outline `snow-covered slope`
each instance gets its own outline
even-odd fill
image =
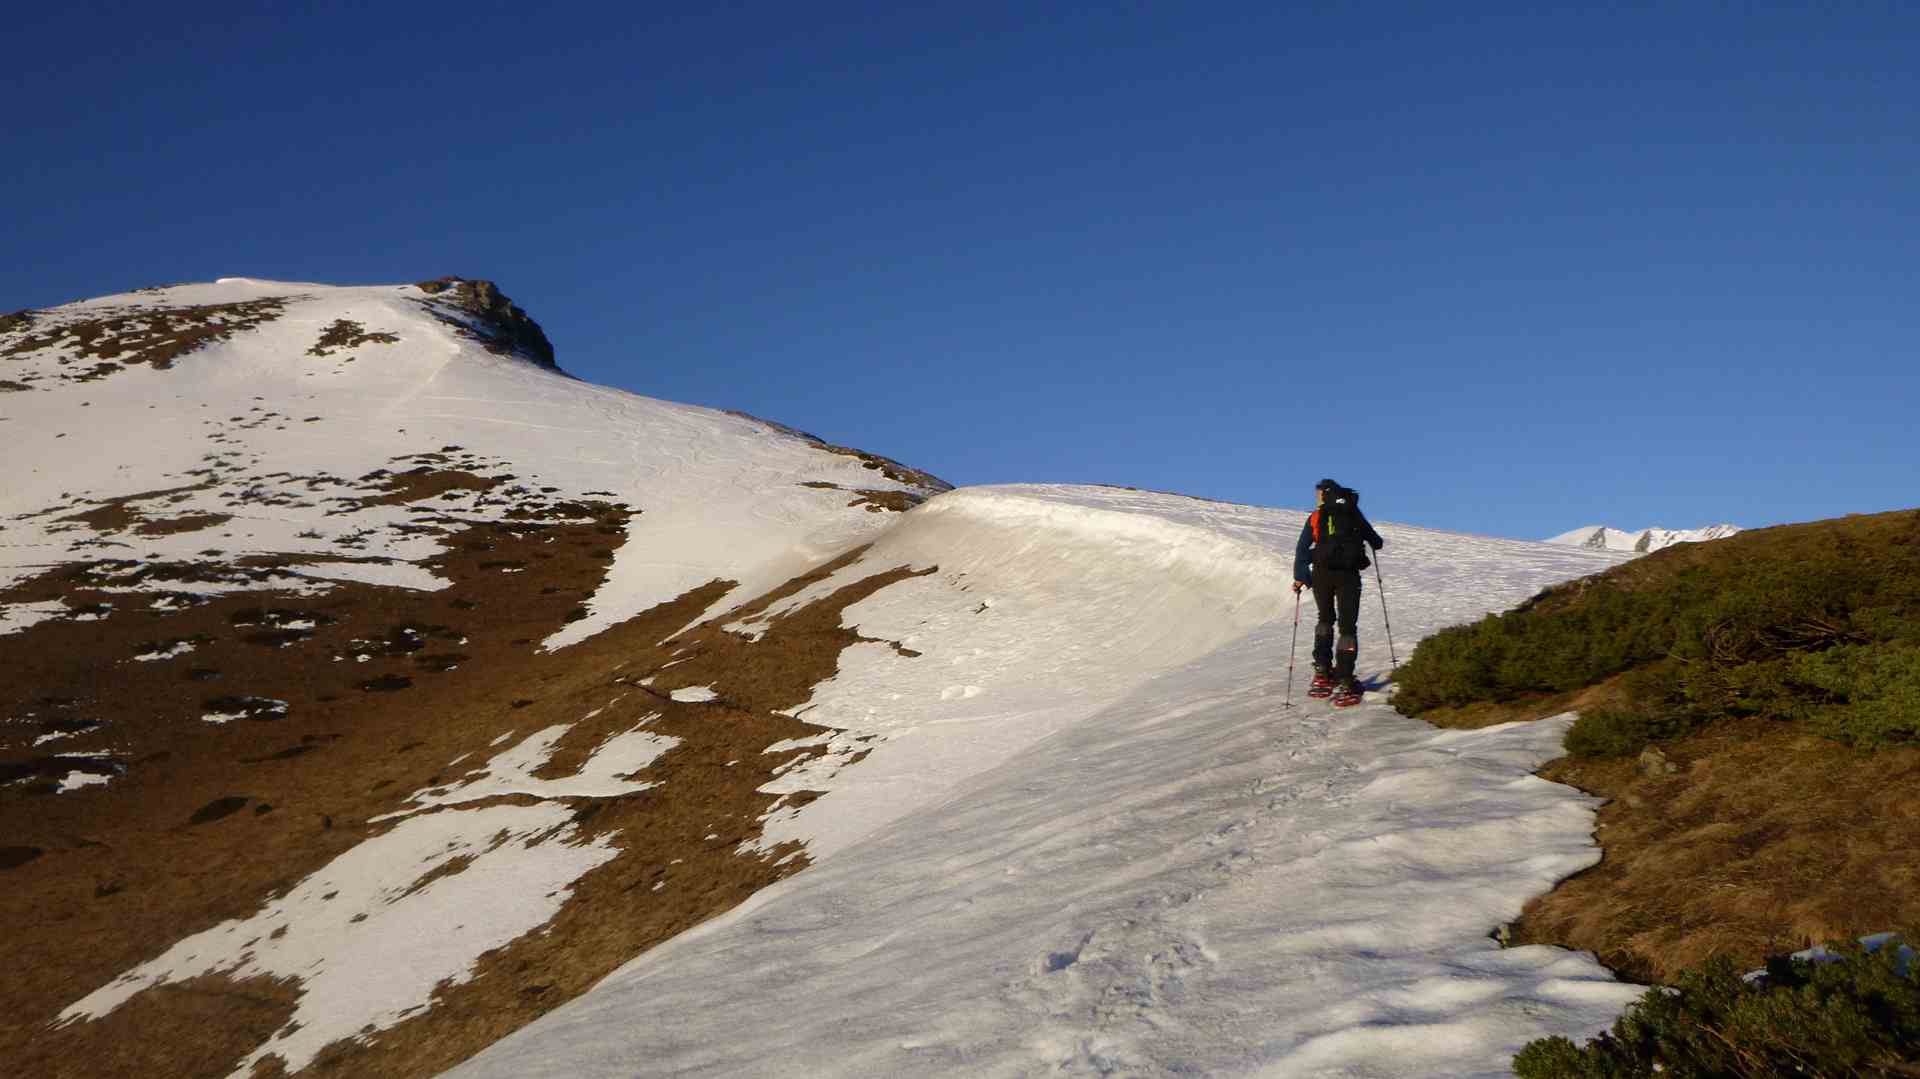
[[[457,1076],[1028,1074],[1500,1075],[1525,1039],[1602,1027],[1634,993],[1587,958],[1540,946],[1503,950],[1487,937],[1532,895],[1594,861],[1591,800],[1528,774],[1556,752],[1566,722],[1444,733],[1394,714],[1382,698],[1338,715],[1304,697],[1301,677],[1286,708],[1293,601],[1284,584],[1302,514],[1109,489],[1020,487],[957,490],[914,511],[864,556],[876,567],[903,558],[941,571],[885,590],[845,612],[862,631],[919,653],[875,645],[852,649],[805,714],[877,749],[784,826],[830,851],[818,865],[632,963],[591,993],[482,1054]],[[1382,525],[1388,597],[1402,655],[1425,632],[1518,601],[1548,583],[1617,563],[1621,556]],[[1390,665],[1383,613],[1368,595],[1361,672],[1378,678]]]
[[[1708,541],[1727,537],[1742,531],[1738,526],[1723,523],[1694,529],[1675,530],[1660,528],[1651,528],[1634,531],[1621,530],[1603,526],[1585,526],[1544,540],[1551,544],[1583,547],[1588,549],[1646,554],[1679,543]]]
[[[474,314],[415,285],[362,288],[228,279],[92,300],[39,313],[0,350],[0,375],[22,390],[0,396],[9,465],[0,518],[215,480],[165,504],[168,516],[231,515],[231,520],[204,530],[144,534],[133,550],[148,560],[191,556],[214,538],[249,551],[326,557],[342,554],[341,529],[312,536],[314,519],[335,508],[314,493],[426,453],[497,476],[510,469],[557,500],[597,497],[625,501],[641,510],[587,619],[571,625],[550,643],[565,644],[720,576],[738,580],[715,607],[731,606],[880,531],[882,514],[847,512],[847,491],[939,489],[889,479],[862,457],[830,453],[771,424],[582,383],[497,345]],[[37,523],[8,523],[0,556],[0,586],[94,546],[100,532],[42,516]],[[391,528],[411,516],[405,504],[353,517],[366,536],[353,556],[417,562],[436,545],[432,536]],[[409,567],[333,562],[305,569],[316,576],[423,584],[427,580]],[[196,326],[243,327],[192,352],[141,365],[142,346],[165,352],[166,337],[194,333]],[[441,508],[467,510],[481,498],[470,490]]]
[[[658,642],[872,539],[895,513],[947,485],[879,457],[834,447],[763,421],[587,385],[557,370],[539,327],[483,282],[352,288],[234,279],[113,296],[0,321],[0,436],[8,450],[0,500],[0,814],[15,927],[57,909],[92,946],[62,949],[45,933],[15,935],[5,965],[36,973],[0,995],[45,1075],[104,1052],[162,1073],[277,1059],[297,1071],[332,1045],[427,1016],[454,986],[482,985],[480,957],[545,932],[594,879],[639,859],[646,795],[671,819],[676,800],[731,816],[767,799],[740,785],[725,809],[698,783],[663,778],[687,754],[757,752],[780,734],[688,734],[676,702],[655,702],[616,673]],[[123,1055],[155,1024],[242,1029],[262,1019],[141,1013],[179,999],[145,991],[186,982],[214,999],[274,999],[273,1039],[234,1033],[212,1062]],[[635,941],[732,902],[718,888]],[[743,779],[811,754],[797,751],[741,770]],[[756,854],[750,876],[785,872]],[[37,1030],[59,1010],[58,1038]],[[581,969],[555,957],[556,978]],[[17,1047],[0,1026],[0,1057]]]
[[[1598,1029],[1634,994],[1583,956],[1487,939],[1526,899],[1596,859],[1590,800],[1529,774],[1556,751],[1566,721],[1448,734],[1395,715],[1381,693],[1338,715],[1304,697],[1312,615],[1286,587],[1301,514],[1103,487],[964,488],[760,421],[589,386],[564,376],[527,317],[476,282],[351,289],[232,280],[117,297],[0,320],[0,428],[12,473],[0,501],[0,847],[0,917],[38,929],[0,944],[0,962],[31,977],[0,991],[0,1051],[38,1074],[85,1074],[91,1060],[151,1073],[430,1074],[509,1034],[460,1070],[467,1075],[802,1074],[1498,1074],[1526,1038]],[[1382,525],[1382,567],[1397,647],[1628,555]],[[1378,681],[1391,664],[1379,588],[1368,583],[1361,672]]]

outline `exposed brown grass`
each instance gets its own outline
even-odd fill
[[[354,508],[388,505],[403,505],[440,497],[450,492],[462,491],[489,492],[505,482],[501,477],[488,477],[461,470],[444,469],[423,465],[405,472],[383,474],[378,478],[384,493],[364,497],[353,501]]]
[[[1714,955],[1756,968],[1770,954],[1920,923],[1920,802],[1911,795],[1920,780],[1920,748],[1865,754],[1769,720],[1728,723],[1660,747],[1677,772],[1644,776],[1634,760],[1582,761],[1562,757],[1540,774],[1611,799],[1598,816],[1604,861],[1527,905],[1514,939],[1590,950],[1609,966],[1634,980],[1661,981]]]
[[[287,1022],[294,1010],[298,992],[292,983],[265,977],[237,979],[222,975],[205,975],[147,990],[98,1022],[41,1033],[28,1054],[7,1059],[22,1070],[10,1074],[106,1077],[162,1076],[183,1079],[225,1079],[238,1061]],[[58,1071],[29,1070],[31,1066],[64,1051],[86,1055],[54,1065]]]
[[[25,781],[0,788],[1,922],[35,929],[0,942],[0,968],[26,974],[0,982],[0,1057],[29,1075],[91,1076],[98,1061],[114,1061],[117,1074],[221,1074],[285,1020],[298,986],[237,986],[216,977],[147,991],[104,1019],[48,1029],[56,1011],[187,935],[243,916],[385,826],[367,822],[446,778],[446,762],[468,752],[484,759],[496,737],[574,723],[545,772],[562,775],[643,712],[659,712],[647,729],[681,740],[642,773],[656,787],[628,797],[578,800],[575,819],[585,838],[608,837],[621,853],[583,878],[548,926],[484,957],[474,980],[440,988],[433,1007],[374,1038],[333,1044],[310,1070],[342,1076],[433,1075],[586,989],[634,955],[728,908],[807,863],[797,848],[741,854],[773,807],[807,802],[758,790],[806,750],[764,751],[820,729],[774,712],[801,704],[859,636],[841,625],[843,608],[914,571],[881,572],[772,622],[758,643],[705,624],[660,644],[733,586],[714,581],[557,654],[537,652],[537,641],[580,613],[624,535],[622,514],[607,508],[581,521],[582,503],[526,504],[508,522],[459,527],[432,568],[454,585],[435,594],[346,583],[319,597],[253,592],[155,612],[97,587],[135,570],[122,564],[62,568],[7,590],[6,602],[58,597],[74,607],[111,604],[98,621],[54,621],[0,639],[0,715],[26,719],[0,728],[0,775]],[[288,702],[218,727],[198,719],[216,697]],[[53,796],[53,783],[74,767],[117,775],[109,785]],[[858,551],[770,592],[749,609],[760,610],[853,561]],[[256,571],[232,565],[137,568],[182,578]],[[136,651],[193,642],[192,654],[152,663],[128,662]],[[710,684],[721,696],[708,704],[671,701],[673,687]],[[49,755],[108,748],[106,759]],[[38,749],[31,742],[54,731],[68,736]],[[440,481],[405,480],[416,494]]]
[[[822,481],[806,481],[798,485],[806,488],[848,491],[856,496],[846,504],[850,508],[865,507],[870,512],[903,512],[926,501],[926,496],[916,491],[848,488],[838,484]]]
[[[857,497],[848,503],[849,507],[865,506],[869,512],[904,512],[925,501],[925,496],[910,491],[893,490],[859,489],[854,492]]]
[[[1715,671],[1749,674],[1782,657],[1899,638],[1911,608],[1920,538],[1920,513],[1906,510],[1751,531],[1709,543],[1679,545],[1548,590],[1521,606],[1530,613],[1508,626],[1482,622],[1436,654],[1434,677],[1453,677],[1491,697],[1519,681],[1472,680],[1527,648],[1560,647],[1569,636],[1677,625],[1658,648],[1633,653],[1638,662],[1665,667],[1635,668],[1578,690],[1423,709],[1420,717],[1447,726],[1478,726],[1575,710],[1587,715],[1571,742],[1594,756],[1553,761],[1540,774],[1610,799],[1598,816],[1602,862],[1528,905],[1514,939],[1586,949],[1628,977],[1663,982],[1715,955],[1755,968],[1770,954],[1920,924],[1920,806],[1910,795],[1920,772],[1920,749],[1890,724],[1877,741],[1790,707],[1800,700],[1756,675],[1749,696],[1730,695],[1708,676]],[[1822,583],[1819,598],[1782,614],[1768,613],[1769,583],[1796,579]],[[1879,687],[1860,681],[1828,687],[1827,708],[1843,707],[1855,689],[1870,700]],[[1678,698],[1694,711],[1655,713],[1667,726],[1635,728],[1628,722],[1644,708],[1679,709]],[[1499,632],[1516,626],[1539,630],[1518,646]]]
[[[854,448],[820,442],[817,447],[832,454],[852,457],[859,460],[864,468],[878,472],[890,481],[935,491],[951,490],[951,485],[929,473],[904,465],[892,459]]]
[[[101,500],[91,509],[58,518],[59,521],[83,524],[98,532],[113,533],[133,529],[145,534],[168,534],[172,532],[190,531],[231,519],[223,514],[209,524],[178,528],[178,522],[186,518],[154,518],[147,516],[147,511],[133,508],[138,504],[167,501],[209,488],[213,484],[203,483],[143,492]]]
[[[106,361],[67,377],[71,381],[92,381],[128,366],[144,364],[160,370],[169,369],[175,360],[202,347],[280,317],[287,300],[284,296],[232,303],[144,309],[55,324],[37,332],[27,332],[0,351],[0,358],[21,358],[47,349],[66,349],[71,355],[59,361],[64,365],[87,359]]]
[[[356,348],[369,343],[391,344],[400,341],[397,335],[385,332],[368,333],[362,323],[342,318],[337,319],[324,330],[316,344],[307,350],[308,355],[320,357],[331,356],[335,351]]]
[[[178,534],[204,530],[220,526],[232,520],[232,514],[193,514],[161,519],[147,519],[138,524],[135,530],[137,534],[150,536]]]

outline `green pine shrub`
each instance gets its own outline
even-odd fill
[[[1844,646],[1823,653],[1794,657],[1789,675],[1800,685],[1809,686],[1811,701],[1802,707],[1810,723],[1823,734],[1867,750],[1920,740],[1920,646],[1902,642],[1879,646]]]
[[[1442,631],[1423,640],[1397,674],[1396,706],[1409,715],[1485,702],[1508,702],[1577,691],[1620,676],[1621,698],[1614,707],[1591,709],[1568,734],[1568,750],[1579,756],[1621,756],[1727,718],[1758,716],[1805,723],[1816,732],[1866,750],[1920,740],[1920,512],[1906,511],[1746,532],[1718,542],[1677,546],[1545,592],[1512,611]]]
[[[1639,713],[1617,708],[1599,708],[1582,712],[1565,737],[1564,744],[1569,753],[1582,758],[1600,758],[1636,755],[1654,739],[1652,721]]]
[[[1854,943],[1832,949],[1835,960],[1819,962],[1781,957],[1768,961],[1765,979],[1746,982],[1724,956],[1681,975],[1672,988],[1652,988],[1605,1032],[1580,1047],[1562,1036],[1532,1041],[1514,1057],[1514,1070],[1519,1079],[1627,1079],[1783,1076],[1886,1077],[1920,1075],[1920,970],[1902,956],[1893,941],[1871,952]]]

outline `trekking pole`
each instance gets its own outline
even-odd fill
[[[1374,567],[1376,571],[1377,590],[1379,594],[1390,652],[1391,670],[1397,670],[1397,657],[1392,640],[1390,619],[1384,593],[1384,589],[1377,549],[1374,553]]]
[[[1283,702],[1283,708],[1291,707],[1291,689],[1293,681],[1297,643],[1300,603],[1299,590],[1295,590],[1296,604],[1293,622],[1292,643],[1290,644],[1288,678],[1285,700]]]

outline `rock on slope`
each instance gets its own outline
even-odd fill
[[[758,642],[719,640],[701,624],[862,548],[895,513],[948,486],[904,466],[756,420],[591,386],[564,375],[540,326],[486,282],[455,279],[368,289],[231,279],[104,298],[0,318],[0,437],[7,447],[0,516],[0,916],[11,929],[0,964],[25,976],[0,982],[0,1056],[37,1075],[241,1073],[329,1064],[349,1074],[431,1074],[570,996],[625,959],[806,864],[798,844],[759,843],[762,819],[812,795],[760,791],[776,774],[822,754],[811,725],[773,712],[803,699],[853,637],[839,626],[838,608],[905,575],[882,572],[793,612]],[[729,701],[653,688],[648,675],[708,652],[757,672]]]

